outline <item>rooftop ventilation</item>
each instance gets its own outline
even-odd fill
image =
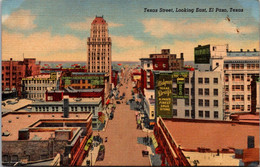
[[[7,122],[11,123],[13,121],[10,120]]]
[[[16,117],[16,119],[19,119],[19,117]]]
[[[28,117],[31,117],[31,115],[28,115]]]

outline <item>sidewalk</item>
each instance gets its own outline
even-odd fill
[[[82,165],[83,166],[87,166],[87,160],[91,161],[90,162],[90,167],[91,165],[94,166],[95,165],[98,154],[99,149],[100,147],[100,143],[96,148],[95,146],[93,150],[90,149],[90,150],[87,157],[83,160]]]

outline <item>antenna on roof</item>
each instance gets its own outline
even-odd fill
[[[103,19],[103,14],[102,17]]]

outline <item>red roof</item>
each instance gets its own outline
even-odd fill
[[[247,147],[247,136],[255,136],[255,143],[259,143],[259,124],[255,123],[243,123],[223,121],[214,121],[198,120],[188,121],[177,119],[167,120],[167,118],[164,122],[169,131],[177,143],[184,149],[196,149],[199,147],[208,148],[214,151],[218,149],[221,150],[227,148],[231,148],[242,149]]]
[[[104,17],[97,17],[93,20],[92,24],[106,24],[106,21],[102,18]]]

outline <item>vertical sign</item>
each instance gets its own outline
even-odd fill
[[[172,75],[170,72],[169,74],[165,73],[158,73],[156,79],[156,87],[155,91],[156,97],[156,112],[157,116],[161,116],[163,118],[171,118],[173,117],[172,108]]]
[[[173,72],[173,79],[175,79],[177,84],[177,89],[175,88],[174,87],[175,91],[173,93],[173,98],[189,98],[189,95],[185,95],[185,78],[189,78],[189,72]]]

